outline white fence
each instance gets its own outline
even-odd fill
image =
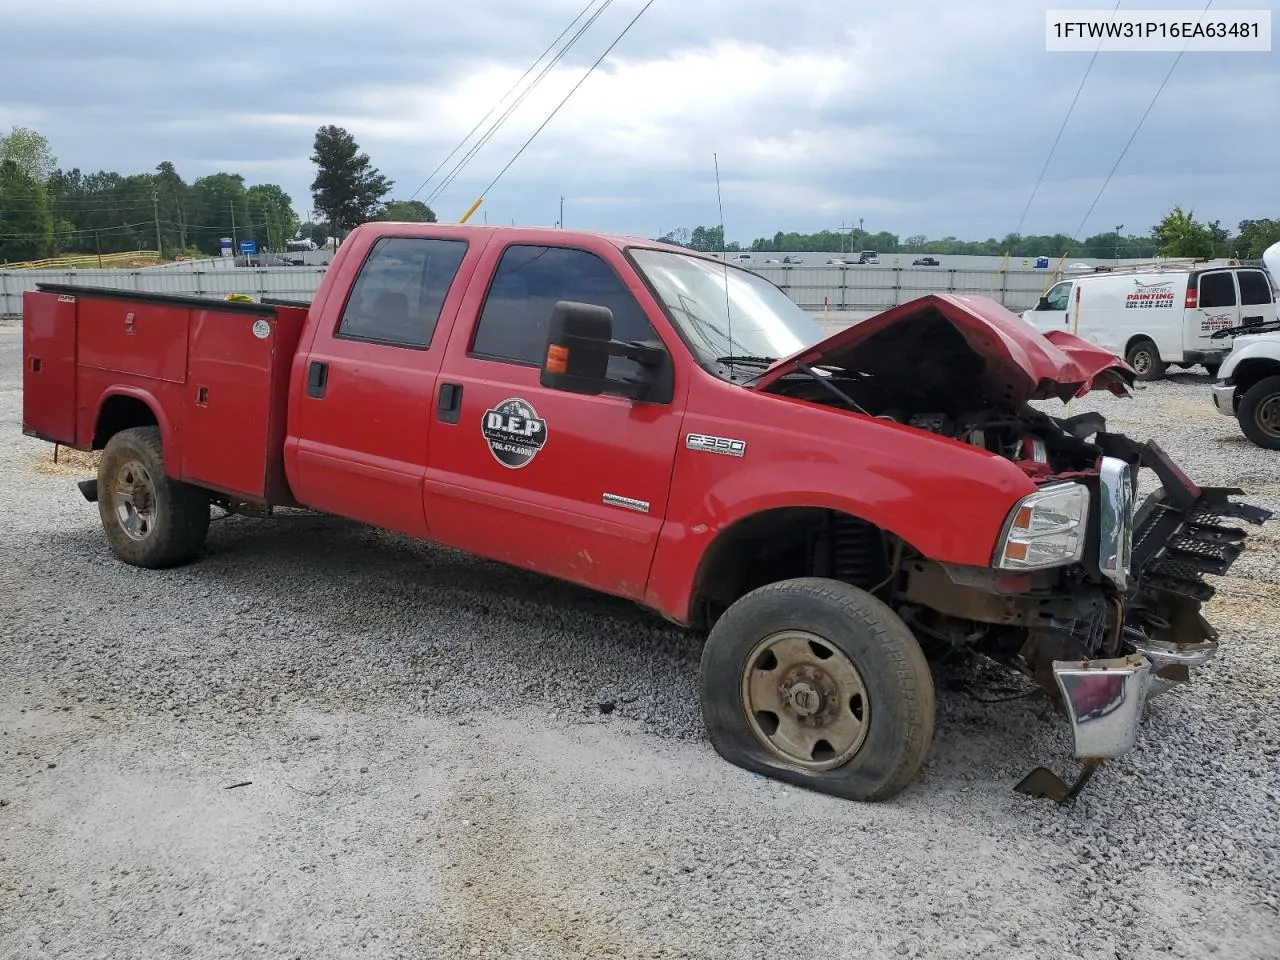
[[[799,305],[810,310],[878,311],[932,292],[950,292],[991,297],[1017,312],[1031,307],[1055,277],[1049,270],[1022,270],[1008,271],[876,266],[815,266],[757,265],[749,268],[777,284]],[[309,301],[320,284],[325,269],[322,265],[254,268],[172,269],[81,269],[0,271],[0,316],[20,315],[22,293],[44,283],[110,287],[147,292],[225,297],[229,292]]]

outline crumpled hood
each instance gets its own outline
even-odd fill
[[[944,322],[953,328],[982,362],[983,392],[993,401],[1017,406],[1028,401],[1055,398],[1066,401],[1102,387],[1119,396],[1127,395],[1136,373],[1111,352],[1062,330],[1043,334],[991,298],[931,293],[871,317],[771,365],[755,383],[761,391],[796,369],[797,362],[812,366],[830,365],[855,371],[876,364],[877,355],[891,350],[900,355],[912,348],[915,333]]]

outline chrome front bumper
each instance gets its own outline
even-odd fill
[[[1189,668],[1203,666],[1217,652],[1218,644],[1213,641],[1191,644],[1172,644],[1146,640],[1135,644],[1139,652],[1125,657],[1090,661],[1053,661],[1053,675],[1061,693],[1073,736],[1075,757],[1079,759],[1111,759],[1128,752],[1134,745],[1147,702],[1189,679]]]
[[[1234,396],[1236,389],[1234,385],[1219,382],[1211,385],[1213,401],[1216,408],[1220,414],[1230,417],[1236,416]]]

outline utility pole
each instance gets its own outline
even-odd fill
[[[97,253],[98,267],[101,269],[103,265],[102,262],[102,257],[99,231],[95,229],[94,231]]]
[[[157,253],[159,258],[163,260],[163,255],[160,223],[158,211],[158,190],[153,188],[153,208],[155,219]]]
[[[236,232],[234,210],[234,200],[229,200],[229,205],[231,221],[232,243],[233,241],[232,254],[233,260],[238,254],[238,246],[236,236]]]
[[[562,230],[564,227],[564,198],[562,195],[560,198],[559,222],[559,226]]]

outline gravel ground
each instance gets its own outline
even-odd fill
[[[993,704],[944,690],[932,759],[918,782],[891,804],[861,806],[786,787],[721,762],[703,739],[695,697],[699,641],[622,602],[329,518],[216,522],[204,561],[173,572],[145,573],[110,558],[93,509],[72,486],[85,469],[51,462],[49,446],[20,436],[20,330],[0,325],[0,497],[7,507],[0,554],[0,957],[596,958],[600,957],[1257,958],[1280,957],[1280,661],[1273,625],[1280,598],[1280,522],[1257,534],[1208,611],[1224,633],[1224,651],[1193,685],[1155,703],[1136,752],[1099,773],[1074,809],[1013,794],[1012,784],[1038,762],[1068,772],[1068,734],[1041,700]],[[1280,510],[1280,455],[1254,449],[1210,405],[1204,377],[1187,374],[1148,387],[1134,401],[1090,400],[1120,428],[1157,437],[1197,480],[1242,485],[1255,503]]]

